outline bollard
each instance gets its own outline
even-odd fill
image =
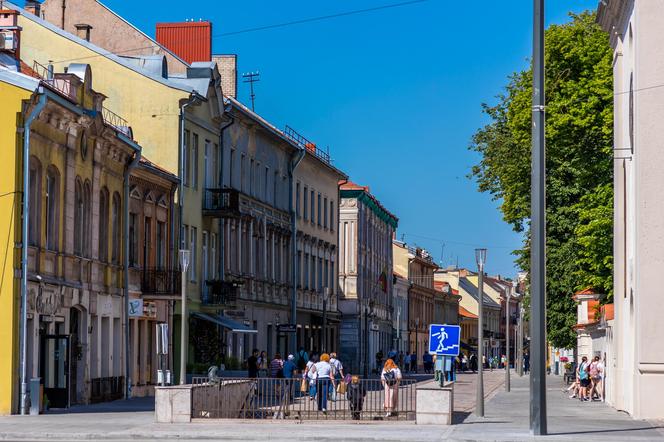
[[[29,386],[29,396],[30,402],[29,415],[39,415],[41,410],[42,395],[41,394],[41,378],[31,378]]]

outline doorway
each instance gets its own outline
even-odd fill
[[[69,373],[69,347],[70,339],[69,335],[43,335],[41,340],[40,369],[40,375],[43,380],[44,388],[44,394],[48,400],[49,408],[67,408],[69,405],[69,388],[70,384]]]

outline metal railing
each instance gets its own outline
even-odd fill
[[[329,153],[329,148],[324,151],[318,147],[315,143],[309,140],[299,133],[294,129],[287,125],[284,130],[284,135],[288,138],[301,148],[314,155],[328,164],[332,164],[332,160]]]
[[[105,123],[111,126],[128,137],[132,139],[132,131],[129,125],[128,121],[118,115],[107,108],[102,106],[102,116]]]
[[[181,273],[175,270],[170,270],[159,268],[148,268],[141,271],[141,291],[145,294],[159,294],[164,295],[179,294],[181,285]]]
[[[94,378],[90,381],[91,386],[90,397],[90,402],[95,403],[111,401],[120,399],[123,397],[124,389],[124,379],[123,375],[118,377]]]
[[[59,78],[50,71],[48,67],[44,66],[36,61],[34,61],[32,69],[34,72],[36,77],[40,79],[42,83],[72,100],[76,101],[76,92],[72,87],[71,82],[65,78]]]
[[[356,384],[343,384],[341,390],[337,381],[337,389],[332,388],[330,380],[311,381],[298,377],[290,379],[268,378],[222,378],[216,383],[209,383],[206,378],[193,378],[192,418],[288,419],[297,420],[378,420],[395,421],[414,420],[416,409],[416,379],[404,379],[395,387],[384,387],[379,379],[362,379]],[[391,403],[391,409],[385,407]],[[384,400],[388,394],[388,401]]]
[[[203,210],[210,212],[239,212],[239,193],[236,189],[226,188],[206,188],[204,192]]]
[[[233,305],[237,303],[239,287],[242,283],[231,281],[209,280],[205,282],[208,287],[206,294],[202,300],[205,305]]]

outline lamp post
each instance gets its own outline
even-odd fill
[[[181,273],[181,301],[182,305],[181,318],[181,339],[180,372],[180,385],[186,384],[186,373],[188,344],[188,317],[187,308],[186,285],[186,274],[190,261],[190,251],[185,249],[179,249],[179,261]]]
[[[329,287],[325,287],[323,291],[323,312],[322,335],[322,344],[321,346],[323,354],[327,352],[327,302],[330,296],[331,291]]]
[[[483,328],[483,279],[484,267],[486,260],[487,249],[483,248],[479,248],[475,250],[479,276],[478,285],[478,363],[476,399],[476,415],[480,417],[484,417],[484,399],[483,376],[483,363],[484,351]]]
[[[510,305],[511,287],[506,290],[506,302],[505,325],[506,353],[505,374],[505,388],[506,392],[510,392],[510,318]]]
[[[521,300],[519,307],[519,311],[518,334],[518,356],[519,360],[518,373],[521,378],[523,374],[523,342],[524,338],[523,333],[523,319],[524,311],[523,305]]]
[[[369,316],[372,314],[374,303],[373,299],[366,302],[364,307],[365,323],[365,336],[364,334],[365,340],[364,351],[365,355],[364,374],[364,378],[367,379],[369,372]]]

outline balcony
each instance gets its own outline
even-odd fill
[[[228,307],[235,306],[237,303],[240,288],[244,283],[243,281],[231,280],[229,281],[213,280],[206,281],[208,289],[202,301],[204,305],[213,306],[224,306]]]
[[[203,211],[203,215],[217,217],[234,217],[240,215],[239,206],[239,191],[229,188],[208,188],[204,190]]]
[[[161,268],[149,268],[141,271],[141,290],[143,294],[160,295],[177,295],[180,293],[181,285],[181,273],[175,270],[168,270]]]

